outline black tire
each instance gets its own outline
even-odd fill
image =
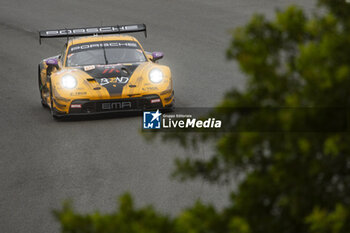
[[[176,100],[174,96],[171,107],[171,111],[174,111],[175,109]]]
[[[65,117],[63,116],[56,115],[52,115],[53,119],[57,121],[60,121],[65,119]]]
[[[175,109],[175,96],[170,106],[165,107],[162,111],[162,112],[167,113],[173,112]]]
[[[45,108],[49,107],[48,106],[44,99],[43,100],[42,91],[43,86],[41,82],[40,66],[39,64],[38,67],[38,80],[39,90],[41,102],[41,105]]]
[[[51,116],[52,116],[54,120],[63,120],[64,118],[64,116],[60,115],[57,114],[55,108],[53,107],[53,103],[52,90],[51,79],[50,82],[50,103],[51,105],[50,110]]]

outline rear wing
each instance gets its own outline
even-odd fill
[[[84,36],[93,35],[114,34],[131,33],[140,32],[144,32],[146,38],[147,36],[146,24],[135,24],[133,25],[121,25],[111,26],[91,27],[83,28],[63,29],[47,30],[39,31],[39,42],[41,45],[41,39],[44,38],[52,38],[67,37],[67,41],[69,37]]]

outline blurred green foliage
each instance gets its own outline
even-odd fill
[[[77,214],[74,210],[69,202],[66,202],[61,210],[55,210],[54,215],[60,222],[62,226],[62,232],[67,233],[126,233],[124,232],[133,233],[137,233],[142,232],[146,233],[167,232],[171,232],[174,227],[174,223],[167,217],[155,212],[153,208],[149,206],[136,210],[134,206],[132,198],[129,194],[125,194],[119,198],[119,208],[113,213],[103,215],[98,212],[91,214]]]
[[[318,14],[306,15],[301,8],[292,6],[284,11],[277,11],[274,19],[270,20],[261,15],[255,15],[246,26],[234,30],[232,40],[227,52],[227,58],[237,61],[247,78],[246,88],[242,90],[233,89],[226,94],[222,102],[210,115],[219,118],[234,119],[224,132],[193,134],[170,133],[162,136],[164,139],[177,141],[186,146],[197,145],[207,140],[215,143],[215,153],[207,160],[193,158],[177,159],[174,176],[181,180],[200,178],[215,184],[236,181],[238,188],[231,192],[231,204],[219,212],[214,207],[197,202],[192,208],[184,210],[178,216],[169,217],[157,212],[150,207],[135,210],[129,195],[122,196],[119,209],[115,213],[102,215],[98,213],[83,215],[78,214],[68,204],[54,213],[62,225],[62,232],[125,232],[187,232],[191,233],[222,232],[251,233],[350,233],[350,138],[346,127],[343,132],[290,132],[306,120],[296,111],[290,111],[279,114],[270,114],[262,109],[283,107],[294,108],[306,107],[315,109],[307,125],[331,125],[332,113],[325,114],[316,107],[349,109],[350,94],[350,5],[343,0],[319,0]],[[263,125],[269,128],[277,127],[285,132],[236,132],[249,128],[258,128]],[[240,107],[257,107],[263,110],[244,114],[235,110]]]

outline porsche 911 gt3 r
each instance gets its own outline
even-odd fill
[[[147,32],[144,24],[133,25],[82,28],[40,31],[40,43],[42,38],[67,37],[67,42],[59,55],[45,59],[39,64],[38,71],[39,90],[42,104],[50,108],[52,116],[56,118],[72,115],[80,115],[127,111],[139,111],[157,109],[172,109],[174,100],[174,93],[170,68],[156,62],[164,56],[162,52],[146,53],[136,38],[126,35],[119,35],[123,33],[140,32]]]

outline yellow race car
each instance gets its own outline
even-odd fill
[[[61,54],[43,60],[38,67],[38,80],[42,105],[50,108],[52,116],[56,119],[71,115],[78,115],[95,114],[125,111],[137,111],[161,109],[172,110],[174,101],[174,92],[170,68],[156,62],[163,57],[163,53],[159,52],[149,53],[145,52],[138,40],[131,36],[119,34],[137,32],[144,32],[147,37],[146,25],[142,24],[131,25],[81,28],[39,31],[40,44],[42,38],[67,37],[67,42],[64,46]]]

